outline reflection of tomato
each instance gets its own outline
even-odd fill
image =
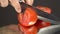
[[[47,7],[39,6],[35,7],[41,10],[50,14],[51,14],[51,9]]]
[[[32,26],[28,27],[23,26],[20,24],[18,24],[20,28],[21,31],[25,33],[23,34],[37,34],[37,30],[36,26]]]
[[[36,23],[37,19],[37,14],[36,14],[34,9],[30,7],[27,7],[23,15],[23,13],[22,13],[18,15],[18,17],[19,23],[20,23],[25,26],[30,26]]]

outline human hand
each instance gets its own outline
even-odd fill
[[[20,13],[21,11],[21,7],[19,1],[20,0],[0,0],[0,6],[3,7],[7,7],[9,3],[10,4],[13,6],[17,13]],[[30,5],[32,5],[34,0],[23,0],[21,1]]]
[[[7,25],[0,27],[0,34],[23,34],[21,30],[18,29],[18,25],[14,24],[10,24],[8,25]]]

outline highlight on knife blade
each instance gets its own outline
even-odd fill
[[[37,16],[39,20],[42,20],[46,22],[51,22],[49,23],[58,25],[59,24],[60,26],[60,21],[56,21],[49,19],[39,16]]]

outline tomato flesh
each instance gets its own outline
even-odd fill
[[[45,22],[42,20],[40,20],[38,19],[35,25],[38,29],[45,27],[52,25],[51,24],[50,22]],[[49,14],[51,14],[51,9],[47,7],[40,6],[36,6],[36,8],[45,12]]]
[[[51,14],[51,10],[52,11],[50,8],[41,6],[36,6],[36,8],[41,10],[47,13]]]
[[[19,21],[18,25],[20,30],[25,34],[37,34],[37,31],[41,28],[43,28],[51,25],[51,23],[49,22],[44,22],[43,20],[39,20],[37,17],[37,14],[36,14],[34,9],[30,7],[27,7],[24,13],[18,14],[18,21]],[[37,6],[36,8],[48,13],[51,14],[51,9],[46,7],[41,6]],[[38,20],[37,21],[37,19],[38,19]]]
[[[32,26],[28,27],[22,26],[20,23],[19,25],[20,29],[23,33],[24,31],[24,34],[37,34],[38,28],[37,30],[36,26]]]
[[[41,20],[37,20],[36,24],[35,25],[38,29],[46,27],[51,25],[51,23],[49,22],[45,22]]]
[[[18,17],[19,23],[25,26],[30,26],[35,24],[37,20],[37,15],[34,9],[29,7],[27,8],[26,8],[25,12],[20,14],[18,14]]]

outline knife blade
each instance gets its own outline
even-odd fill
[[[19,3],[26,8],[27,6],[31,7],[35,9],[38,16],[37,15],[38,19],[39,19],[44,21],[53,23],[54,24],[60,24],[60,18],[56,16],[53,14],[49,14],[36,8],[33,6],[31,6],[25,3],[21,2]],[[24,14],[24,11],[23,12]]]

